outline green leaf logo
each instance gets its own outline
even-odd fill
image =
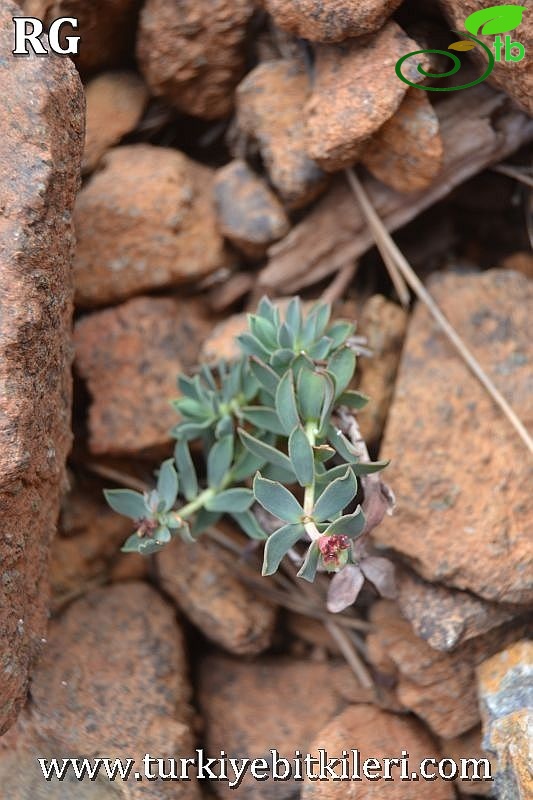
[[[474,35],[478,34],[487,35],[493,35],[505,33],[512,31],[521,23],[526,6],[511,4],[488,7],[477,11],[467,17],[465,21],[465,26],[466,30]]]

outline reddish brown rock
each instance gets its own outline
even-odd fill
[[[26,14],[37,17],[49,24],[59,17],[74,17],[80,22],[76,30],[64,24],[61,31],[62,36],[82,36],[78,55],[75,59],[81,73],[92,73],[102,69],[119,66],[129,59],[133,47],[140,0],[68,0],[20,0],[19,4]]]
[[[320,42],[339,42],[349,38],[371,33],[381,28],[388,18],[401,4],[402,0],[330,0],[263,0],[264,5],[279,27],[299,37]]]
[[[76,369],[86,382],[93,401],[89,411],[89,447],[94,454],[130,455],[170,443],[169,430],[179,420],[169,401],[178,395],[176,380],[178,373],[189,370],[196,363],[200,342],[208,328],[198,303],[191,300],[180,301],[170,298],[136,298],[118,306],[83,317],[75,327]]]
[[[394,71],[394,66],[401,55],[419,48],[394,21],[389,21],[378,33],[350,40],[339,45],[319,45],[316,50],[315,77],[312,94],[306,108],[307,120],[307,155],[330,173],[352,165],[360,156],[366,143],[397,110],[407,90],[407,85],[398,79]],[[421,80],[421,74],[407,62],[406,75],[412,81]]]
[[[250,663],[219,656],[212,656],[202,662],[200,671],[199,700],[205,723],[205,751],[217,753],[221,750],[243,757],[271,759],[270,750],[275,747],[282,756],[293,757],[297,748],[306,754],[312,739],[327,722],[346,705],[345,695],[355,684],[355,692],[358,687],[354,677],[345,665],[337,665],[331,662],[320,663],[284,658],[262,658]],[[262,800],[265,796],[265,784],[254,780],[247,776],[239,788],[240,795],[247,800]],[[298,793],[300,784],[292,780],[276,785],[276,798],[282,800],[292,798]],[[220,797],[233,797],[234,793],[225,782],[216,782],[213,787]]]
[[[253,12],[253,0],[151,0],[147,0],[142,9],[137,44],[137,54],[140,67],[152,93],[183,112],[209,120],[226,116],[232,111],[234,89],[245,71],[245,43],[247,26]]]
[[[402,749],[409,753],[409,763],[415,768],[426,758],[439,758],[438,747],[421,724],[408,717],[401,717],[379,709],[374,706],[362,704],[350,707],[323,727],[316,736],[309,750],[316,759],[319,755],[318,750],[325,750],[329,757],[339,756],[345,750],[355,749],[359,751],[362,765],[366,759],[401,758]],[[451,785],[443,780],[429,782],[420,780],[416,785],[415,796],[412,782],[400,781],[400,767],[392,767],[391,776],[395,781],[386,784],[381,780],[366,780],[361,766],[361,781],[353,782],[326,780],[305,781],[301,800],[339,800],[348,797],[360,800],[381,800],[384,796],[396,800],[411,800],[415,797],[421,800],[453,800],[455,794]],[[383,767],[380,772],[376,771],[370,774],[384,776]],[[335,771],[340,776],[343,768],[339,767]],[[320,775],[316,766],[314,775]]]
[[[217,228],[212,195],[212,170],[189,159],[177,150],[140,144],[115,148],[105,156],[102,170],[96,173],[78,197],[75,212],[77,247],[75,262],[76,303],[83,306],[92,306],[115,302],[146,290],[193,281],[224,265],[223,239]]]
[[[488,602],[468,593],[424,581],[411,571],[406,569],[397,569],[398,597],[398,605],[403,615],[411,624],[416,634],[427,642],[432,648],[443,651],[453,650],[460,644],[484,633],[513,619],[513,610],[508,607]]]
[[[297,208],[313,200],[326,185],[326,176],[306,152],[305,106],[311,92],[309,78],[302,62],[296,59],[279,59],[262,63],[250,72],[239,85],[236,96],[238,128],[245,134],[253,138],[257,143],[271,182],[283,201],[291,208]]]
[[[500,266],[503,268],[520,272],[530,279],[533,279],[533,254],[529,252],[516,252],[504,259]]]
[[[192,544],[176,541],[162,551],[157,557],[159,581],[162,588],[175,602],[188,619],[201,630],[204,635],[231,653],[239,655],[260,653],[271,644],[276,618],[276,609],[239,581],[236,571],[229,566],[221,555],[220,548],[204,537],[200,542]]]
[[[399,501],[394,519],[387,519],[375,532],[376,540],[404,555],[424,578],[473,592],[490,601],[525,604],[533,599],[532,496],[530,491],[531,467],[524,445],[421,304],[417,306],[411,321],[382,450],[393,458],[387,474]],[[533,298],[533,285],[521,274],[502,270],[492,270],[481,274],[461,275],[452,273],[435,275],[428,286],[449,319],[522,420],[527,429],[533,427],[533,407],[530,401],[530,353],[528,308]]]
[[[478,683],[484,735],[483,744],[496,759],[495,782],[495,795],[502,800],[533,797],[533,776],[531,770],[531,733],[533,729],[533,641],[524,639],[496,654],[480,665],[478,669]]]
[[[479,722],[480,716],[477,702],[475,668],[485,659],[506,645],[522,637],[526,625],[524,621],[502,626],[463,644],[451,653],[445,653],[434,650],[425,642],[417,637],[409,623],[401,617],[399,610],[393,603],[381,600],[372,606],[371,617],[376,629],[367,638],[368,655],[371,662],[381,674],[396,682],[397,696],[402,705],[425,721],[435,734],[445,739],[454,738],[466,732]]]
[[[148,97],[147,89],[141,79],[134,72],[106,72],[90,81],[86,87],[86,138],[82,169],[86,173],[92,172],[98,165],[102,157],[110,147],[116,144],[128,133],[135,129],[142,116]]]
[[[46,743],[44,752],[59,758],[70,752],[89,759],[100,754],[112,759],[130,757],[140,763],[146,752],[160,757],[193,753],[192,714],[183,639],[172,608],[147,584],[127,583],[96,590],[70,606],[59,620],[52,624],[45,652],[32,678],[30,713],[35,740]],[[155,800],[196,800],[199,795],[197,782],[138,782],[129,780],[127,797]]]
[[[278,240],[289,232],[290,223],[282,204],[263,179],[256,175],[244,161],[235,159],[216,173],[214,188],[219,227],[225,237],[250,258],[258,258],[264,255],[269,245]]]
[[[533,21],[531,13],[524,2],[524,11],[521,23],[507,34],[508,25],[502,25],[506,32],[500,35],[503,41],[501,60],[496,62],[490,77],[490,81],[506,92],[529,114],[533,115],[533,94],[531,90],[531,70],[529,53],[533,39]],[[440,4],[448,19],[452,28],[459,31],[464,30],[464,21],[471,14],[481,9],[495,6],[492,0],[440,0]],[[512,42],[519,42],[526,47],[525,58],[514,63],[510,63],[505,60],[505,38],[508,34]],[[479,74],[487,67],[487,56],[479,46],[468,53],[476,60]],[[495,41],[494,35],[483,36],[479,30],[475,35],[493,50]]]
[[[236,337],[248,330],[248,322],[246,313],[232,314],[231,316],[214,326],[212,330],[203,343],[201,353],[201,359],[210,362],[216,362],[221,359],[230,361],[239,357],[241,353]]]
[[[426,92],[411,87],[407,92],[397,111],[380,129],[372,138],[370,143],[363,151],[361,161],[376,178],[399,192],[410,192],[419,191],[430,185],[441,170],[443,157],[443,146],[439,131],[439,121]]]
[[[0,84],[2,88],[2,112],[0,122],[0,441],[0,725],[0,734],[12,723],[25,695],[29,670],[39,650],[46,625],[48,547],[56,526],[60,495],[65,483],[64,463],[70,446],[72,278],[71,267],[73,252],[72,209],[78,185],[83,138],[83,91],[73,65],[63,58],[0,58]],[[12,17],[21,14],[17,5],[5,0],[0,17],[0,52],[11,54],[13,33]]]
[[[450,758],[460,764],[462,759],[472,759],[485,760],[480,763],[479,776],[482,780],[463,781],[460,785],[461,795],[489,796],[494,785],[492,780],[483,780],[486,775],[495,775],[495,764],[489,753],[483,749],[481,742],[481,734],[480,725],[476,727],[459,737],[440,741],[443,758]],[[468,770],[468,775],[473,778],[479,777],[474,773],[474,768],[472,764]]]
[[[76,596],[84,593],[91,584],[104,581],[109,577],[113,560],[118,556],[120,548],[131,532],[131,524],[129,520],[113,512],[105,502],[101,485],[83,483],[76,486],[64,499],[60,520],[59,531],[52,544],[50,562],[50,580],[53,597],[53,603],[56,608]]]
[[[407,313],[399,306],[380,295],[374,295],[364,304],[357,332],[366,337],[368,346],[372,353],[372,357],[359,360],[358,366],[361,376],[359,389],[370,397],[370,402],[357,416],[363,438],[368,443],[378,443],[381,438],[390,405],[408,321]]]

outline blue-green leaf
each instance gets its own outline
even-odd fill
[[[289,472],[292,472],[292,466],[289,457],[275,448],[252,436],[242,429],[238,429],[239,436],[243,445],[254,455],[261,458],[265,461],[281,467]]]
[[[289,450],[289,456],[297,479],[301,486],[309,486],[313,483],[315,474],[313,449],[302,427],[300,426],[294,428],[289,438],[288,446]]]
[[[291,299],[288,306],[285,319],[286,323],[293,335],[294,341],[299,338],[302,325],[302,307],[300,298],[297,296]]]
[[[360,506],[355,513],[339,517],[335,521],[330,524],[324,532],[324,535],[344,535],[350,538],[356,538],[362,534],[364,529],[366,520]]]
[[[285,429],[280,420],[275,410],[264,406],[246,406],[241,408],[242,417],[247,421],[259,429],[271,432],[278,435],[285,435]]]
[[[226,436],[218,441],[211,449],[209,453],[207,467],[207,478],[208,486],[212,488],[218,488],[223,482],[226,477],[232,462],[233,456],[233,436]]]
[[[277,331],[273,323],[261,317],[250,314],[248,316],[248,322],[250,330],[253,336],[260,341],[263,346],[270,350],[276,349],[278,345],[277,338]]]
[[[303,367],[299,372],[297,384],[297,399],[302,417],[304,422],[314,422],[318,423],[320,417],[325,395],[325,381],[323,375]]]
[[[327,431],[330,421],[332,411],[334,406],[335,398],[335,388],[333,380],[328,373],[323,374],[324,382],[324,396],[318,428],[319,428],[319,436],[323,436]]]
[[[240,483],[252,475],[265,464],[265,459],[257,456],[246,449],[245,448],[236,460],[231,472],[231,483]]]
[[[118,513],[134,520],[139,520],[148,516],[150,512],[146,505],[144,497],[141,493],[127,489],[118,489],[114,490],[105,490],[104,495],[107,502],[112,509]]]
[[[318,499],[315,505],[313,513],[313,517],[319,522],[332,518],[346,507],[354,498],[357,492],[357,481],[351,469],[347,468],[344,476],[336,479],[326,487],[324,491]]]
[[[181,423],[174,427],[171,434],[176,438],[189,440],[197,438],[203,435],[213,424],[214,420],[208,419],[201,423]]]
[[[241,349],[244,353],[250,356],[255,356],[261,359],[268,357],[269,353],[268,349],[263,346],[255,337],[248,333],[245,333],[238,336],[237,339]]]
[[[244,511],[246,512],[234,513],[231,515],[241,528],[251,539],[258,540],[263,540],[267,539],[267,534],[260,526],[254,514],[250,511]]]
[[[205,506],[208,511],[216,511],[226,513],[244,512],[249,509],[253,502],[254,497],[251,490],[244,488],[232,488],[219,493],[212,498],[206,501]]]
[[[215,512],[209,511],[202,507],[197,513],[191,527],[191,533],[193,537],[197,537],[205,530],[218,522],[222,515],[222,512]]]
[[[293,350],[285,348],[282,348],[275,351],[272,355],[270,362],[275,369],[284,368],[288,366],[291,363],[295,356],[295,354]]]
[[[279,322],[279,313],[277,308],[271,301],[267,296],[263,296],[258,305],[257,311],[257,315],[261,317],[270,321],[277,327]]]
[[[332,324],[327,331],[327,335],[332,341],[332,347],[336,349],[344,345],[348,338],[353,335],[355,328],[354,324],[344,321],[339,321]]]
[[[325,359],[331,350],[332,342],[328,337],[323,337],[311,345],[307,350],[308,355],[313,359],[317,361],[321,361]]]
[[[279,379],[274,370],[259,359],[253,356],[250,360],[250,368],[254,376],[263,389],[269,393],[269,395],[274,396],[277,389]]]
[[[275,397],[275,402],[277,414],[280,421],[284,428],[284,433],[288,436],[291,432],[300,422],[296,402],[292,372],[289,369],[283,376],[279,382]]]
[[[295,337],[294,333],[286,322],[280,326],[278,333],[278,343],[280,348],[292,350],[294,349],[295,341]]]
[[[188,501],[192,500],[198,494],[198,484],[196,472],[191,456],[188,444],[185,440],[181,440],[176,443],[174,454],[175,460],[177,465],[183,494]]]
[[[161,526],[155,530],[154,537],[155,541],[159,544],[165,544],[171,541],[172,537],[169,528],[165,526]]]
[[[295,523],[299,522],[304,513],[299,503],[292,493],[284,486],[279,483],[264,478],[258,473],[255,477],[253,484],[253,492],[256,500],[268,511],[275,516],[287,522]]]
[[[338,398],[345,390],[349,385],[354,375],[356,363],[356,357],[354,352],[348,347],[344,347],[335,352],[328,362],[327,369],[329,373],[332,373],[335,379],[335,397]]]
[[[174,465],[174,459],[167,459],[161,466],[158,477],[157,486],[157,491],[162,502],[162,511],[166,511],[170,510],[176,501],[179,486],[177,474]]]
[[[368,396],[358,391],[350,391],[343,392],[338,399],[338,405],[344,405],[354,410],[360,410],[366,406],[370,399]]]
[[[298,541],[304,533],[304,527],[300,524],[288,524],[271,534],[266,542],[264,552],[264,558],[262,572],[263,576],[273,575],[276,572],[283,558],[287,553]]]
[[[313,542],[309,547],[303,563],[297,574],[299,577],[309,582],[313,582],[317,571],[320,555],[320,551],[316,542]]]

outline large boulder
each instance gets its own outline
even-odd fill
[[[0,734],[12,723],[25,695],[29,671],[45,634],[47,601],[46,569],[49,545],[54,533],[64,481],[64,463],[70,444],[72,279],[71,266],[74,244],[71,214],[79,179],[83,137],[83,94],[76,71],[69,60],[56,57],[13,58],[6,54],[0,60],[0,84],[2,88],[2,112],[0,116],[0,404],[0,706]],[[13,19],[21,10],[8,0],[0,8],[0,53],[12,53]]]
[[[527,605],[533,600],[533,552],[531,545],[532,496],[530,491],[531,463],[524,445],[479,382],[475,378],[421,303],[411,319],[382,450],[392,461],[387,476],[398,498],[397,513],[375,531],[376,540],[406,557],[423,578],[475,593],[490,601]],[[479,274],[438,274],[430,281],[430,289],[446,315],[498,387],[503,392],[527,428],[532,428],[531,379],[531,350],[528,332],[533,286],[524,275],[507,270],[492,270]]]

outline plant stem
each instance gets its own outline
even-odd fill
[[[304,512],[307,518],[312,518],[315,499],[315,472],[312,483],[305,487],[304,498]],[[312,542],[317,540],[321,535],[312,519],[310,519],[303,524],[306,531]],[[316,443],[316,423],[312,422],[307,422],[305,429],[305,433],[311,447],[314,447]]]

